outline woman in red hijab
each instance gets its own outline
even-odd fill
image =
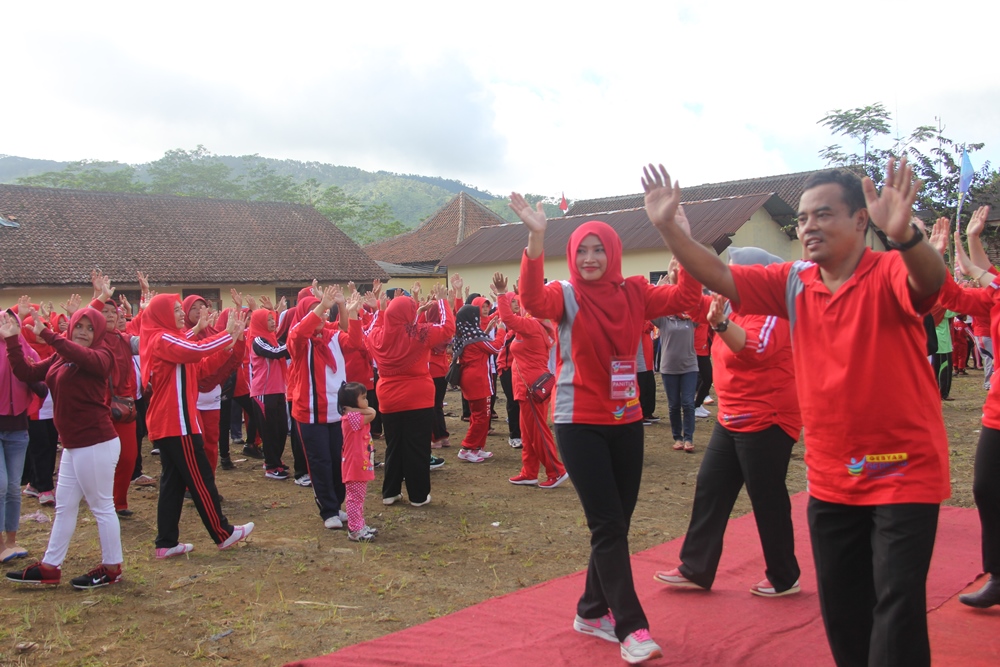
[[[288,474],[282,460],[286,439],[288,435],[288,413],[285,399],[287,367],[286,361],[290,356],[286,346],[278,343],[275,333],[277,322],[275,313],[268,309],[256,309],[251,315],[249,328],[250,334],[250,362],[251,366],[250,393],[257,422],[261,433],[263,448],[265,476],[274,479],[286,479]]]
[[[643,461],[643,427],[635,372],[639,338],[648,319],[689,310],[700,302],[700,286],[682,271],[679,284],[654,287],[642,277],[622,278],[622,243],[613,229],[602,221],[583,222],[570,236],[566,249],[570,280],[544,283],[544,238],[547,222],[541,204],[534,210],[519,193],[512,193],[510,206],[528,229],[528,245],[522,258],[519,287],[524,307],[536,317],[551,319],[558,327],[559,352],[554,403],[555,437],[566,469],[576,489],[591,531],[591,551],[584,593],[578,602],[574,630],[619,644],[622,658],[632,664],[663,655],[650,636],[649,625],[633,585],[627,533],[639,491]]]
[[[199,379],[214,374],[234,355],[241,360],[244,349],[244,319],[231,317],[225,330],[198,341],[187,338],[184,334],[185,314],[177,294],[159,294],[152,298],[142,317],[140,339],[141,380],[144,386],[153,385],[146,418],[150,440],[159,451],[162,469],[157,517],[156,558],[161,559],[190,552],[194,545],[179,542],[179,523],[186,489],[190,489],[193,501],[206,529],[220,550],[229,548],[249,535],[255,526],[252,522],[233,527],[223,514],[212,468],[206,456],[202,429],[197,408]]]
[[[62,438],[63,450],[57,485],[56,511],[48,546],[42,559],[21,571],[7,573],[7,579],[17,583],[42,584],[59,584],[61,576],[60,567],[65,558],[76,524],[80,500],[86,499],[97,524],[102,550],[102,564],[86,574],[71,580],[75,589],[91,589],[115,583],[121,580],[123,559],[119,522],[114,510],[113,495],[114,470],[120,453],[120,441],[113,426],[107,399],[107,388],[114,371],[114,355],[103,342],[106,333],[106,323],[102,313],[88,307],[74,312],[68,324],[66,337],[54,334],[37,317],[34,333],[55,349],[55,353],[44,361],[34,362],[26,359],[18,339],[20,328],[14,318],[3,317],[0,333],[6,340],[8,358],[16,376],[24,382],[44,381],[54,396],[54,423]]]
[[[444,287],[439,285],[432,288],[430,301],[419,307],[411,297],[398,296],[391,301],[386,309],[377,314],[366,342],[379,370],[380,378],[376,388],[383,423],[386,446],[385,472],[382,493],[384,505],[390,505],[402,499],[401,488],[405,479],[410,505],[421,506],[430,502],[430,473],[428,463],[431,456],[435,386],[429,370],[429,357],[432,349],[449,341],[455,335],[455,324],[451,309],[445,301]],[[418,315],[429,310],[431,302],[438,306],[438,320],[418,324]]]

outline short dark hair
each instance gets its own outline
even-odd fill
[[[338,412],[342,415],[346,413],[345,407],[358,408],[358,399],[367,393],[367,389],[364,384],[353,382],[348,383],[343,383],[338,391]]]
[[[866,204],[861,179],[854,173],[847,169],[833,169],[815,172],[808,177],[804,185],[804,191],[827,184],[835,184],[841,186],[844,203],[849,207],[849,212],[852,216],[859,209],[866,208]]]

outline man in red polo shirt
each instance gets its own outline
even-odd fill
[[[921,316],[933,306],[947,273],[941,257],[923,238],[922,230],[911,222],[913,204],[919,187],[904,159],[898,167],[890,160],[885,185],[879,195],[870,181],[843,170],[820,171],[809,178],[799,204],[798,231],[806,260],[765,266],[727,266],[714,253],[693,240],[683,215],[676,213],[681,193],[661,165],[658,172],[650,165],[643,180],[648,214],[682,265],[703,285],[729,298],[740,313],[776,315],[790,321],[793,356],[805,433],[809,494],[808,516],[822,612],[831,650],[837,665],[931,665],[926,616],[926,579],[936,533],[939,503],[950,495],[947,441],[935,378],[927,361]],[[875,253],[865,246],[869,218],[885,233],[896,252]],[[878,381],[870,374],[878,368]]]

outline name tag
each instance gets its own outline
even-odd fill
[[[637,387],[637,366],[636,359],[620,358],[615,357],[611,359],[610,376],[610,398],[614,400],[622,400],[635,398],[638,392]]]

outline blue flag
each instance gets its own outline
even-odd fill
[[[974,175],[973,167],[965,149],[963,149],[961,161],[960,182],[959,190],[961,196],[967,195]]]

